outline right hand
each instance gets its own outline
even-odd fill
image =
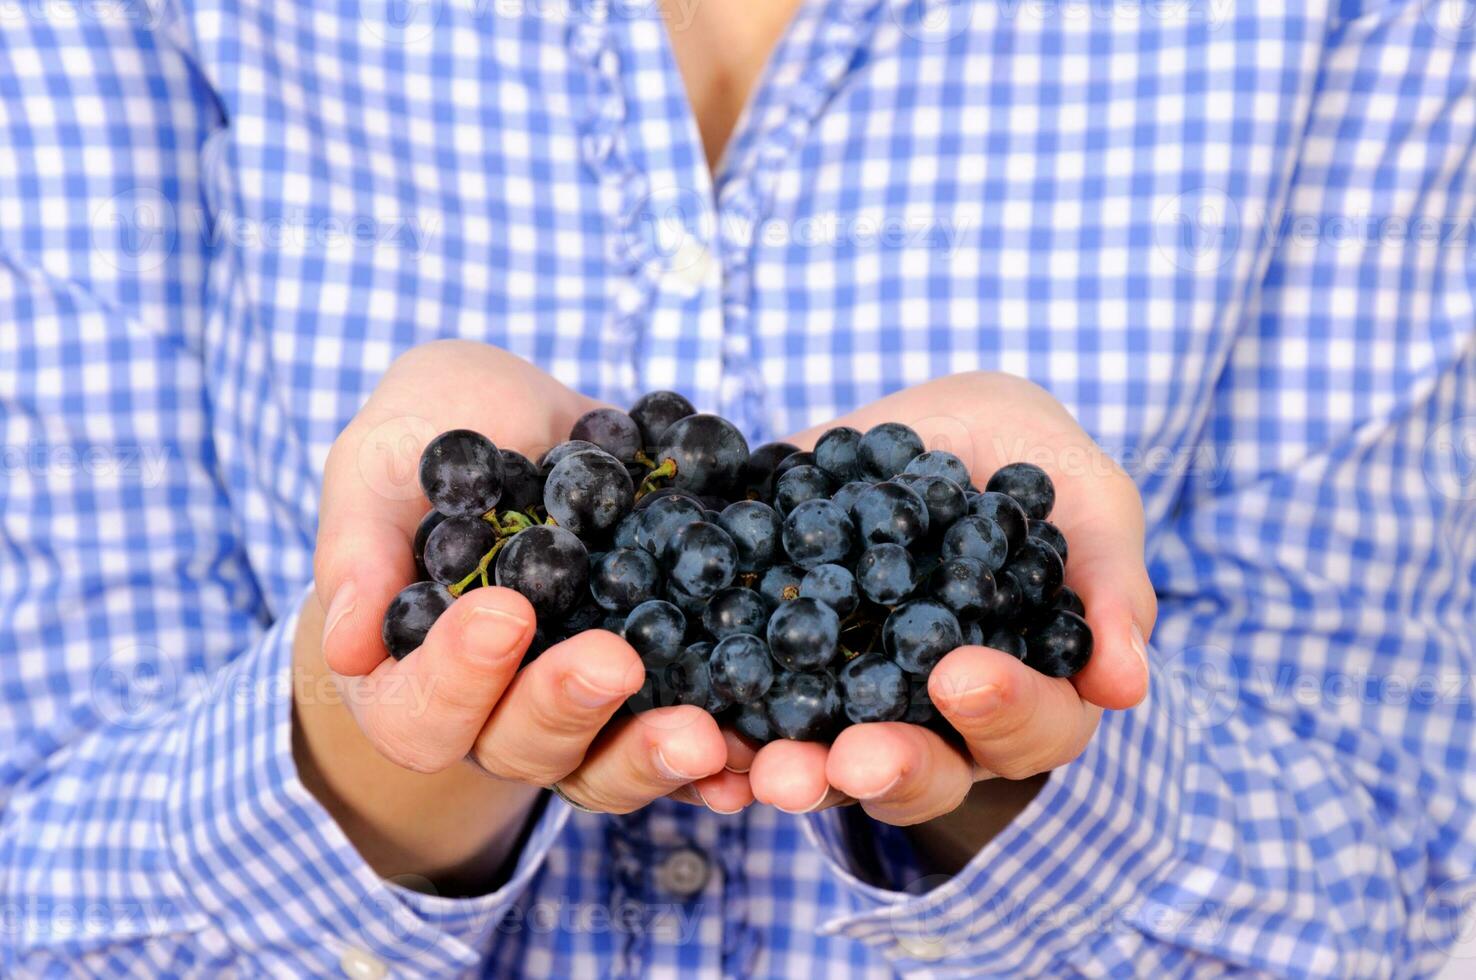
[[[534,611],[521,594],[497,587],[468,590],[440,618],[421,647],[399,662],[388,657],[380,636],[382,616],[391,598],[415,577],[411,543],[418,522],[429,508],[415,481],[416,464],[425,443],[443,430],[466,427],[533,458],[565,438],[577,416],[597,405],[517,357],[485,345],[455,341],[429,344],[401,356],[333,446],[326,464],[315,561],[315,591],[303,620],[323,623],[322,631],[299,629],[298,667],[308,672],[328,670],[344,696],[338,704],[298,701],[299,763],[313,770],[303,775],[372,863],[382,854],[382,874],[482,861],[515,839],[540,788],[554,786],[583,807],[605,812],[626,813],[667,795],[732,813],[753,801],[745,777],[724,769],[729,749],[714,720],[698,707],[682,706],[632,714],[623,705],[644,679],[640,659],[628,645],[609,632],[591,631],[552,647],[520,672],[518,666],[535,633]],[[433,835],[416,829],[427,818],[439,828]]]

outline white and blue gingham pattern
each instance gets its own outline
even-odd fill
[[[1476,11],[1468,0],[1104,3],[806,0],[712,179],[654,3],[123,0],[116,4],[13,3],[0,10],[0,880],[4,975],[305,975],[377,960],[398,976],[940,975],[1420,975],[1435,970],[1476,887],[1476,729],[1470,679],[1476,663]],[[432,899],[375,876],[295,776],[287,674],[293,611],[310,577],[318,476],[328,446],[399,351],[447,335],[504,345],[592,395],[624,403],[644,388],[675,387],[769,439],[939,374],[983,368],[1027,375],[1049,388],[1140,481],[1149,518],[1151,570],[1162,600],[1151,701],[1107,718],[1083,758],[1056,772],[1028,810],[951,881],[862,881],[856,839],[835,813],[805,820],[758,808],[729,819],[664,802],[624,819],[547,809],[507,886],[480,900]],[[653,869],[680,846],[704,852],[714,871],[698,896],[666,896]]]

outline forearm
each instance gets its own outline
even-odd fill
[[[293,752],[303,783],[325,807],[370,866],[385,878],[408,873],[430,879],[440,894],[481,894],[497,887],[542,792],[537,787],[497,780],[465,763],[430,775],[401,768],[379,754],[357,725],[323,661],[320,650],[324,611],[312,595],[305,600],[294,641],[295,690]],[[418,692],[405,689],[402,696],[414,699]]]

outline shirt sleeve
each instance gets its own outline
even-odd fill
[[[296,577],[290,594],[264,587],[247,556],[243,508],[215,450],[209,324],[215,305],[206,167],[225,121],[164,20],[146,24],[121,12],[116,16],[12,17],[0,24],[0,558],[0,903],[7,912],[0,950],[2,975],[326,975],[346,959],[381,963],[403,976],[459,975],[481,961],[473,937],[491,929],[535,873],[568,813],[560,803],[547,808],[508,883],[494,894],[463,902],[417,898],[378,877],[300,781],[293,763],[291,641],[312,527],[273,574]]]
[[[1373,4],[1331,38],[1282,215],[1229,214],[1226,232],[1237,240],[1226,260],[1262,268],[1251,295],[1194,298],[1237,322],[1215,389],[1193,397],[1205,412],[1184,441],[1164,447],[1178,475],[1139,472],[1150,507],[1149,567],[1160,598],[1151,698],[1135,710],[1109,713],[1081,758],[1054,772],[1031,805],[956,876],[932,882],[923,896],[858,881],[835,814],[809,817],[810,833],[851,889],[861,910],[828,926],[884,950],[899,967],[940,975],[1217,975],[1245,970],[1292,977],[1432,975],[1453,948],[1476,891],[1476,722],[1471,681],[1476,669],[1476,262],[1471,245],[1476,31],[1442,28],[1420,3]]]

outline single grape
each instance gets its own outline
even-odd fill
[[[537,466],[521,453],[504,448],[499,451],[502,481],[502,493],[498,506],[500,510],[514,510],[522,512],[542,504],[543,476]]]
[[[893,422],[886,422],[878,425],[867,431],[862,438],[859,449],[860,464],[867,477],[877,481],[886,480],[902,472],[910,462],[925,450],[920,436],[908,426]]]
[[[696,506],[700,510],[706,510],[707,506],[700,497],[683,490],[672,487],[659,487],[643,495],[637,502],[634,508],[634,512],[639,512],[667,498],[674,497],[685,500]]]
[[[495,561],[496,585],[516,590],[529,600],[540,620],[558,619],[575,607],[586,596],[588,577],[588,553],[583,543],[571,532],[561,527],[540,525],[519,532],[503,546]]]
[[[962,460],[953,453],[941,450],[924,451],[908,463],[904,471],[908,474],[946,478],[957,485],[961,490],[970,483],[970,474]]]
[[[645,676],[641,688],[627,699],[627,706],[637,713],[653,709],[678,705],[693,705],[706,708],[711,696],[711,681],[707,657],[699,650],[689,647],[680,651],[668,662],[648,663]]]
[[[719,525],[698,521],[683,526],[670,539],[664,557],[670,582],[686,593],[698,598],[706,598],[729,585],[737,573],[738,553],[732,538]]]
[[[800,504],[808,500],[821,499],[828,499],[833,488],[829,476],[817,466],[799,466],[789,470],[777,479],[774,494],[774,505],[780,514],[789,514]]]
[[[702,625],[718,641],[737,634],[763,635],[766,630],[771,608],[769,603],[758,593],[750,589],[741,587],[730,587],[717,592],[708,601],[702,614]]]
[[[844,561],[851,553],[856,543],[855,529],[851,518],[830,500],[810,500],[800,504],[785,517],[782,532],[782,542],[786,553],[797,566],[808,569],[820,564]]]
[[[1068,611],[1058,610],[1033,628],[1025,637],[1026,653],[1025,662],[1038,671],[1052,677],[1072,677],[1083,669],[1091,656],[1093,641],[1091,629],[1081,617]]]
[[[908,546],[926,536],[929,528],[929,517],[925,501],[914,491],[898,482],[880,482],[859,495],[850,511],[860,539],[864,545],[892,543]]]
[[[963,632],[963,645],[972,646],[979,646],[984,644],[985,635],[979,622],[975,620],[965,621],[961,620],[960,625]]]
[[[941,558],[971,557],[980,560],[992,573],[1005,566],[1009,553],[1009,543],[1004,531],[1000,526],[990,519],[974,515],[968,515],[957,519],[944,535],[940,547]]]
[[[985,615],[992,606],[995,589],[994,577],[985,564],[976,558],[958,557],[942,562],[929,578],[929,592],[933,599],[943,604],[961,620],[973,620]]]
[[[885,606],[892,606],[900,602],[914,590],[918,580],[914,559],[905,547],[892,543],[883,543],[867,549],[858,560],[855,574],[859,592],[869,601]]]
[[[730,504],[721,511],[717,522],[729,534],[738,550],[738,570],[742,573],[753,573],[771,565],[779,555],[782,519],[775,509],[758,500],[745,500]]]
[[[445,515],[434,509],[425,514],[419,523],[413,539],[412,551],[417,571],[418,578],[424,579],[430,577],[424,563],[424,550],[430,534],[440,523],[446,519]]]
[[[1070,587],[1062,586],[1054,601],[1053,608],[1071,612],[1085,619],[1086,615],[1085,607],[1079,595]]]
[[[613,408],[597,408],[586,413],[575,422],[570,432],[570,439],[589,441],[624,464],[634,463],[645,444],[639,427],[630,415]]]
[[[498,536],[492,526],[480,516],[448,517],[432,531],[426,543],[424,557],[426,570],[432,580],[448,586],[457,584],[475,571],[480,561],[495,545]]]
[[[988,611],[981,619],[990,624],[1000,626],[1017,623],[1025,612],[1023,595],[1017,579],[1008,571],[1002,571],[995,575],[995,591]]]
[[[805,572],[797,566],[789,564],[778,564],[767,569],[759,579],[757,590],[771,606],[775,607],[799,597],[801,585]]]
[[[728,711],[733,706],[733,701],[718,691],[713,683],[712,664],[712,655],[716,644],[706,641],[699,641],[688,645],[685,652],[699,656],[708,667],[709,679],[708,698],[704,708],[710,715],[717,717]]]
[[[863,492],[874,485],[870,482],[859,480],[854,480],[843,485],[832,494],[831,501],[849,515],[855,502]]]
[[[829,606],[815,599],[797,598],[779,606],[769,619],[766,636],[770,652],[777,663],[789,670],[813,670],[825,667],[834,659],[838,648],[840,622],[836,612]]]
[[[649,447],[658,446],[667,429],[674,423],[697,412],[688,399],[678,393],[666,390],[657,390],[643,395],[632,405],[629,414],[641,431],[643,445]]]
[[[859,455],[862,433],[858,430],[844,425],[826,431],[816,442],[814,452],[817,465],[829,475],[837,484],[859,479],[862,475]]]
[[[551,639],[558,641],[572,637],[589,630],[598,628],[607,612],[592,601],[588,601],[581,604],[559,621],[552,631]]]
[[[679,420],[671,425],[662,435],[658,450],[658,463],[670,461],[675,467],[671,485],[696,494],[722,493],[737,483],[748,456],[748,445],[739,430],[726,420],[716,415],[696,414]]]
[[[763,701],[770,726],[777,737],[805,741],[829,741],[841,728],[844,716],[838,685],[834,677],[827,672],[781,672],[774,680]]]
[[[1024,511],[1013,498],[999,493],[987,492],[976,495],[970,502],[970,514],[991,520],[998,524],[1005,534],[1008,544],[1009,553],[1013,554],[1025,540],[1028,534],[1027,518]]]
[[[1002,493],[1016,500],[1030,519],[1043,520],[1049,517],[1055,503],[1055,489],[1051,480],[1044,470],[1033,464],[1021,462],[1009,464],[996,471],[986,485],[986,491]]]
[[[861,597],[854,574],[842,565],[827,563],[816,566],[808,571],[800,585],[800,597],[818,600],[829,606],[843,619],[853,614],[860,605]]]
[[[866,653],[851,659],[839,672],[838,681],[845,712],[850,721],[858,724],[901,720],[907,712],[911,690],[908,677],[898,665],[875,653]]]
[[[909,699],[902,721],[932,728],[944,723],[932,700],[928,687],[928,678],[924,676],[907,675],[909,680]]]
[[[548,450],[539,460],[538,467],[541,474],[546,477],[558,463],[569,456],[586,451],[601,451],[598,446],[585,440],[568,440],[557,445]]]
[[[733,634],[722,639],[713,647],[709,664],[711,682],[714,690],[733,703],[744,703],[761,699],[771,686],[775,671],[768,647],[759,637],[748,634]]]
[[[626,616],[623,632],[624,639],[641,657],[648,668],[672,662],[681,653],[687,626],[685,617],[677,606],[665,600],[655,599],[639,604]]]
[[[498,449],[489,439],[479,433],[464,428],[441,433],[427,445],[420,459],[419,480],[422,489],[433,507],[447,516],[480,516],[496,507],[502,492],[501,467]]]
[[[1053,524],[1048,521],[1040,520],[1030,520],[1028,527],[1028,536],[1039,539],[1051,547],[1057,554],[1064,566],[1068,557],[1068,545],[1065,535]]]
[[[1052,604],[1064,581],[1064,567],[1059,557],[1049,545],[1036,538],[1029,538],[1012,557],[1006,569],[1019,583],[1024,605],[1027,611],[1044,609]]]
[[[616,458],[602,451],[597,450],[569,455],[553,466],[544,488],[544,505],[547,513],[557,524],[585,540],[595,539],[609,532],[630,511],[633,504],[634,488],[624,467]]]
[[[640,520],[635,531],[635,539],[638,546],[659,558],[663,558],[667,547],[675,533],[687,525],[702,520],[704,510],[698,502],[685,495],[670,495],[662,498],[639,512]]]
[[[637,534],[642,516],[640,510],[634,510],[624,517],[616,525],[611,541],[611,547],[615,549],[626,548],[639,548]]]
[[[391,601],[385,613],[382,628],[382,640],[389,653],[397,660],[402,659],[421,645],[436,620],[455,600],[443,585],[431,582],[416,582],[400,591]]]
[[[694,630],[700,629],[701,617],[706,607],[707,599],[690,595],[668,579],[663,590],[663,599],[679,608],[688,623],[687,634],[689,640],[695,639]]]
[[[591,594],[595,603],[602,609],[612,612],[627,612],[642,603],[659,597],[662,580],[659,565],[649,553],[637,548],[619,548],[604,554],[592,563],[589,581]]]
[[[962,644],[962,631],[955,615],[940,603],[930,600],[914,600],[898,607],[889,615],[883,626],[882,635],[883,645],[889,657],[910,674],[927,675],[945,655]]]
[[[935,537],[941,535],[957,521],[968,513],[968,505],[963,492],[959,485],[948,478],[935,476],[916,476],[906,484],[923,499],[927,509],[930,531]],[[897,480],[902,482],[907,474]]]
[[[982,641],[982,645],[1004,652],[1020,660],[1025,660],[1027,655],[1027,646],[1024,637],[1018,632],[1008,627],[999,627],[986,635]]]
[[[801,466],[812,466],[817,464],[813,451],[798,451],[783,458],[775,467],[774,475],[775,481],[791,469]]]
[[[745,739],[760,746],[767,744],[777,737],[769,723],[767,712],[763,700],[757,700],[745,703],[740,702],[731,714],[730,723],[736,732]]]
[[[772,442],[761,445],[752,451],[741,472],[739,489],[752,499],[766,500],[772,497],[777,466],[787,457],[799,451],[797,447],[789,443],[781,442]]]

